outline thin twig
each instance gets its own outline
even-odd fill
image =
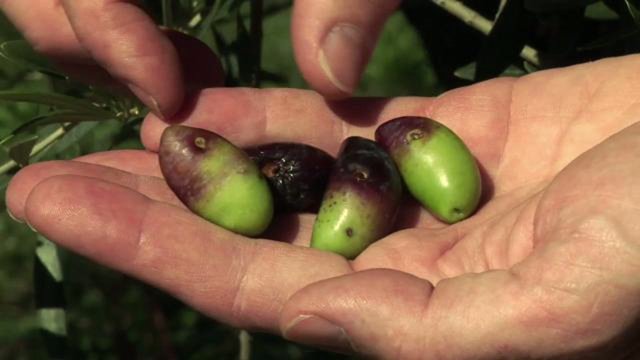
[[[468,25],[486,35],[488,35],[493,27],[493,22],[487,19],[477,12],[463,4],[461,1],[455,0],[432,0],[432,2],[443,9],[461,20]],[[520,57],[535,66],[540,66],[539,52],[534,48],[526,45],[520,53]]]
[[[64,126],[62,126],[56,130],[49,135],[41,141],[35,144],[30,154],[30,158],[36,155],[52,144],[60,138],[67,133],[68,129]],[[0,175],[4,174],[16,167],[18,164],[14,160],[10,160],[0,166]]]
[[[238,337],[239,341],[239,348],[240,346],[238,358],[240,360],[250,360],[251,356],[251,335],[245,330],[240,330]]]

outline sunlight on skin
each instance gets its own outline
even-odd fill
[[[353,262],[311,249],[266,240],[250,241],[217,228],[179,208],[156,171],[157,157],[148,151],[126,151],[90,155],[77,162],[53,162],[30,166],[13,177],[6,199],[11,212],[19,218],[26,219],[46,236],[95,260],[138,277],[169,292],[215,318],[234,325],[285,333],[289,337],[304,342],[289,325],[301,314],[317,315],[342,327],[357,350],[383,357],[415,357],[427,351],[442,358],[493,357],[506,354],[546,356],[596,345],[620,333],[638,316],[640,246],[637,242],[640,192],[637,185],[640,127],[637,123],[640,110],[631,94],[640,94],[640,63],[637,57],[625,57],[539,73],[518,79],[499,79],[452,91],[434,99],[351,100],[339,104],[326,102],[313,92],[294,90],[209,89],[202,92],[192,108],[179,116],[184,124],[211,129],[240,145],[289,140],[313,144],[335,154],[341,140],[350,134],[371,137],[378,123],[402,115],[428,115],[452,128],[468,145],[491,180],[491,197],[474,217],[453,226],[442,226],[424,212],[414,217],[414,227],[401,230],[374,244]],[[157,150],[158,139],[165,125],[151,115],[143,125],[142,139],[150,151]],[[304,214],[293,231],[293,243],[306,244],[313,217]],[[397,342],[385,341],[390,331],[399,336]]]

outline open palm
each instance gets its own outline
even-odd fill
[[[499,79],[452,91],[437,98],[359,99],[330,104],[314,93],[296,90],[211,89],[203,92],[182,117],[185,124],[215,130],[241,146],[283,140],[309,143],[335,154],[341,141],[352,134],[371,138],[377,124],[401,115],[429,116],[449,126],[465,140],[483,168],[486,192],[483,205],[475,216],[452,226],[443,225],[408,200],[398,225],[399,230],[374,244],[351,263],[340,256],[307,248],[313,215],[281,217],[267,235],[280,241],[247,239],[211,225],[184,209],[162,180],[155,153],[164,124],[153,116],[145,120],[142,136],[148,151],[122,151],[94,154],[74,161],[41,163],[23,169],[11,182],[6,199],[11,212],[54,241],[96,261],[139,278],[165,290],[212,317],[239,327],[278,332],[293,340],[346,351],[351,350],[381,358],[487,359],[562,356],[627,356],[634,351],[632,333],[640,308],[640,186],[636,180],[640,174],[640,57],[628,57],[543,72],[517,79]]]

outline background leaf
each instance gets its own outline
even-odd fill
[[[22,134],[14,137],[7,141],[2,143],[3,148],[7,151],[9,158],[16,162],[21,167],[25,166],[29,164],[31,152],[39,137],[34,134]]]
[[[585,12],[585,17],[591,19],[605,21],[617,20],[620,17],[619,14],[609,7],[606,3],[602,2],[596,2],[586,7]]]
[[[519,59],[520,53],[524,47],[532,19],[531,15],[525,11],[523,4],[523,0],[508,0],[504,6],[490,33],[487,37],[478,55],[475,77],[475,81],[482,81],[499,75],[511,64]]]
[[[103,110],[84,100],[61,94],[55,93],[16,92],[14,91],[0,91],[0,101],[6,101],[27,102],[51,106],[59,109],[70,110],[86,113],[94,114],[99,117],[107,116],[111,115],[107,111]]]
[[[93,113],[85,113],[70,111],[56,111],[47,114],[38,116],[22,124],[10,133],[14,135],[25,132],[31,131],[39,127],[52,124],[61,124],[76,123],[90,121],[103,121],[115,118],[110,114],[105,112],[102,116],[97,116]]]
[[[38,236],[39,244],[36,249],[34,260],[34,279],[35,301],[41,332],[50,358],[57,359],[61,359],[65,358],[67,344],[66,339],[67,335],[66,312],[65,308],[66,304],[62,280],[63,278],[61,264],[56,245],[51,242],[42,236]]]
[[[61,78],[66,78],[66,76],[62,74],[45,58],[35,52],[29,43],[24,40],[14,40],[10,41],[7,41],[0,44],[0,56],[1,56],[15,64],[29,68],[29,69],[41,71],[47,74]]]

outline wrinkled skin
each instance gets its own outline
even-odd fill
[[[272,143],[244,149],[249,156],[258,166],[268,181],[273,194],[276,209],[283,212],[317,212],[327,185],[328,179],[335,159],[324,151],[306,144],[294,143]]]
[[[436,117],[461,136],[479,161],[492,187],[477,215],[451,226],[444,226],[422,211],[406,206],[400,217],[405,227],[372,245],[352,262],[333,254],[307,248],[312,215],[283,223],[281,237],[286,235],[294,244],[265,240],[250,240],[215,227],[182,208],[160,176],[155,153],[164,123],[151,116],[144,122],[142,138],[149,151],[118,151],[90,155],[75,161],[50,162],[29,166],[16,175],[8,187],[7,206],[16,218],[25,220],[48,238],[91,259],[160,287],[211,317],[236,326],[275,332],[294,340],[384,358],[480,359],[545,357],[613,359],[636,352],[635,326],[640,308],[640,183],[640,105],[640,56],[604,60],[580,66],[536,73],[519,79],[498,79],[449,92],[437,98],[357,99],[330,106],[316,93],[292,90],[217,89],[204,91],[185,123],[214,130],[241,146],[272,141],[308,142],[334,155],[342,139],[353,134],[371,138],[378,123],[403,114]],[[318,317],[343,328],[320,332]]]

